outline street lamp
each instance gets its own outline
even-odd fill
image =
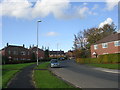
[[[38,32],[39,22],[41,22],[41,20],[38,20],[37,23],[37,67],[38,65]]]

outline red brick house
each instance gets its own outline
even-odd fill
[[[75,51],[69,50],[70,51],[66,52],[66,56],[70,59],[74,58],[73,52]]]
[[[38,48],[38,59],[43,59],[44,57],[44,51],[43,50]],[[33,47],[29,49],[30,52],[35,54],[36,57],[37,55],[37,47]]]
[[[49,51],[49,57],[65,57],[65,55],[64,51],[60,51],[62,50],[58,51]]]
[[[10,60],[30,60],[30,53],[29,49],[25,48],[24,45],[22,46],[8,45],[0,51],[3,56],[5,56]]]
[[[106,37],[96,42],[96,44],[92,45],[91,46],[91,56],[92,58],[100,55],[106,54],[119,53],[120,53],[120,33],[115,33],[117,34],[113,34]]]
[[[32,58],[31,57],[33,53],[34,53],[36,57],[37,52],[36,54],[37,50],[37,47],[33,47],[29,49],[24,47],[24,45],[22,46],[8,45],[7,43],[7,46],[1,50],[0,49],[0,54],[2,54],[2,56],[6,56],[9,60],[31,60]],[[44,51],[40,49],[38,49],[38,55],[39,59],[43,59],[44,57]]]

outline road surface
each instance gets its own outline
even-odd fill
[[[54,73],[65,80],[71,83],[77,87],[82,88],[118,88],[118,74],[114,73],[105,72],[98,70],[97,70],[94,68],[90,66],[83,65],[75,63],[75,61],[73,60],[64,60],[66,61],[62,61],[61,64],[62,67],[60,68],[50,68],[50,71],[51,69],[53,73]]]

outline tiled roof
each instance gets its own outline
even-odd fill
[[[33,47],[28,50],[33,50],[38,48],[37,47]],[[39,48],[37,49],[39,50],[43,51],[43,50]]]
[[[14,47],[27,49],[28,51],[28,49],[22,46],[18,46],[12,45],[8,45],[8,46],[3,48],[2,50],[6,49],[10,47]]]
[[[105,43],[108,42],[120,40],[120,33],[115,33],[117,34],[112,34],[96,42],[95,44]]]
[[[64,54],[64,51],[51,51],[48,53],[53,54]]]

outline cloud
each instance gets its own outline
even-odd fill
[[[37,1],[37,2],[34,7],[32,13],[33,17],[39,17],[37,16],[43,17],[48,16],[46,15],[52,14],[56,17],[58,18],[63,16],[64,15],[63,11],[67,9],[69,7],[69,3],[68,0],[61,0],[63,1],[59,0],[54,1],[46,0],[40,0],[42,1]]]
[[[118,30],[118,33],[120,33],[120,30]]]
[[[46,33],[46,36],[58,36],[58,33],[54,32],[50,32]]]
[[[51,14],[56,18],[61,19],[69,19],[78,18],[82,19],[86,17],[88,15],[96,15],[96,13],[92,11],[87,6],[86,7],[87,3],[83,3],[83,6],[82,7],[78,6],[76,6],[75,10],[74,7],[75,7],[74,5],[72,9],[72,7],[69,1],[70,0],[53,0],[55,1],[47,0],[37,0],[37,2],[35,3],[30,2],[27,0],[3,0],[0,4],[1,8],[0,6],[0,11],[3,11],[1,12],[3,13],[0,12],[1,17],[2,16],[6,16],[20,18],[32,19],[40,17],[41,18],[43,18]],[[73,10],[71,13],[71,9]]]
[[[119,0],[105,0],[106,2],[106,8],[105,9],[109,11],[113,10],[114,8],[114,7],[118,5]]]
[[[33,5],[26,0],[4,0],[1,4],[0,2],[0,6],[3,6],[1,7],[0,8],[1,12],[2,11],[0,14],[1,15],[9,16],[19,18],[27,18],[29,14],[30,11],[31,13],[31,5]]]
[[[69,7],[69,3],[68,0],[61,0],[63,1],[59,0],[53,1],[47,0],[43,0],[39,1],[39,0],[35,3],[35,5],[27,0],[5,0],[1,2],[0,5],[1,6],[3,7],[0,7],[0,11],[2,11],[2,13],[0,13],[1,16],[9,16],[19,18],[32,18],[41,17],[45,17],[50,14],[52,14],[57,18],[65,17],[63,16],[65,15],[63,11],[67,9]]]
[[[86,3],[83,3],[84,6],[88,5],[88,3],[84,2]]]
[[[86,13],[89,11],[89,8],[85,7],[81,8],[80,8],[78,13],[80,17],[80,18],[84,18]]]
[[[111,18],[107,18],[105,21],[99,24],[99,28],[101,28],[106,24],[107,24],[111,25],[113,21]]]

